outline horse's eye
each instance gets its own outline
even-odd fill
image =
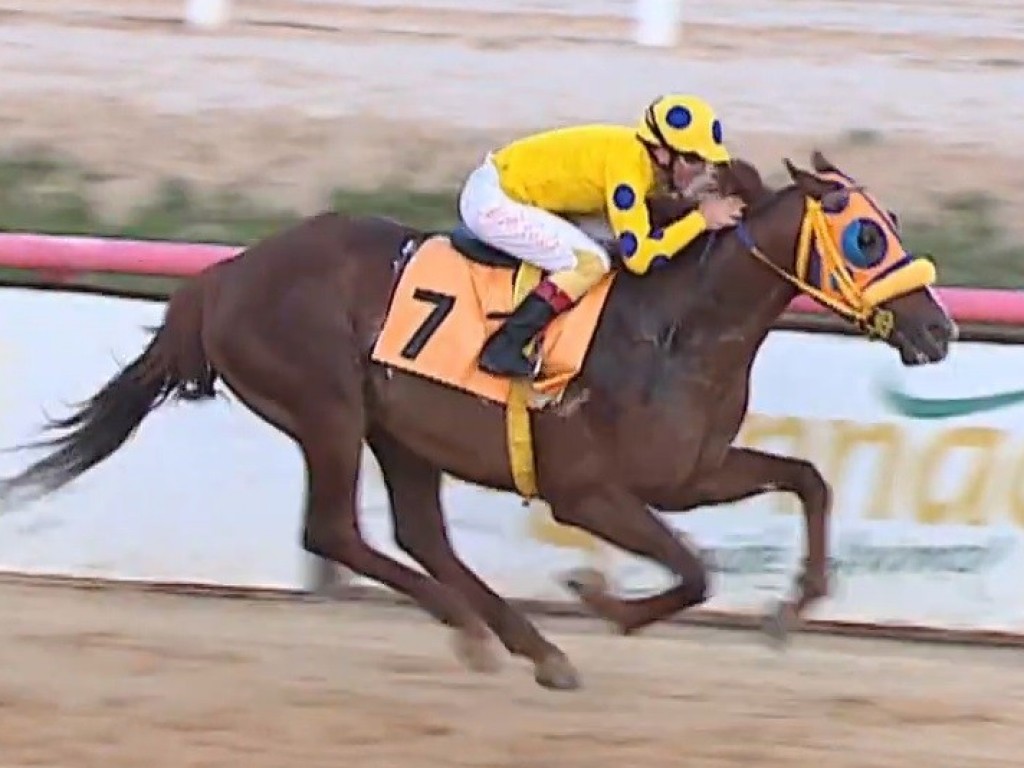
[[[876,247],[880,239],[880,235],[876,229],[862,225],[858,233],[858,244],[862,250],[867,251],[873,247]]]
[[[883,260],[887,251],[888,244],[883,231],[878,223],[870,219],[860,218],[847,225],[843,232],[842,239],[843,252],[848,261],[854,266],[863,269],[871,268]]]

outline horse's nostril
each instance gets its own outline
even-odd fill
[[[941,343],[945,343],[956,340],[959,334],[959,328],[953,321],[948,322],[938,322],[929,325],[927,329],[931,336],[937,341]]]

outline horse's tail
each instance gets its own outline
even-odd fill
[[[53,492],[69,483],[110,456],[127,441],[150,412],[172,396],[193,401],[213,397],[217,374],[209,362],[202,340],[204,301],[212,270],[208,270],[179,287],[169,300],[162,325],[157,328],[145,350],[115,375],[90,399],[81,404],[76,412],[66,418],[48,420],[43,430],[63,434],[21,447],[26,448],[44,447],[53,450],[16,476],[0,483],[0,509],[30,500]]]

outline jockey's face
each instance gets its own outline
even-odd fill
[[[707,172],[707,164],[700,156],[684,154],[676,156],[672,170],[673,186],[681,192],[687,193],[695,182]]]
[[[685,193],[707,172],[707,163],[699,156],[692,153],[674,153],[663,147],[656,147],[654,151],[654,157],[657,164],[669,176],[672,187],[678,192]]]

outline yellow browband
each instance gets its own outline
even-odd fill
[[[894,318],[892,312],[879,307],[883,302],[934,283],[936,279],[936,270],[930,259],[912,258],[903,265],[863,288],[858,286],[850,266],[837,245],[828,224],[827,217],[820,202],[806,197],[804,214],[797,246],[795,274],[791,274],[774,263],[747,237],[743,237],[751,253],[802,292],[838,314],[852,321],[869,337],[887,339],[894,331]],[[818,288],[807,281],[812,251],[816,249],[822,261],[822,283],[832,290]]]

